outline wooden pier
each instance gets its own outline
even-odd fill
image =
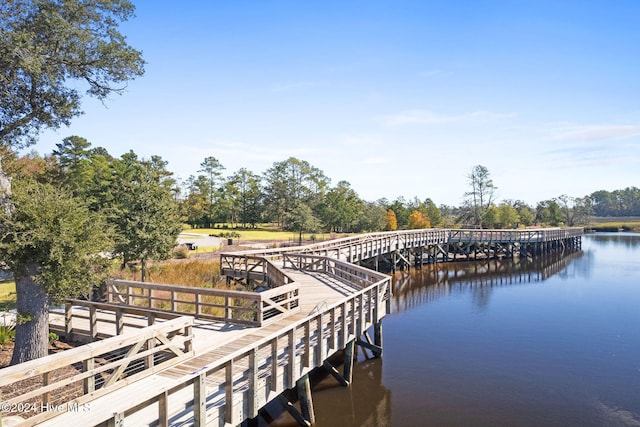
[[[3,417],[21,416],[20,426],[44,426],[91,425],[126,426],[238,425],[257,416],[261,407],[277,399],[302,426],[315,423],[309,373],[314,369],[326,369],[341,385],[350,386],[356,344],[378,358],[382,353],[382,318],[391,311],[391,278],[375,270],[384,265],[395,268],[423,262],[436,262],[497,256],[535,256],[539,253],[579,247],[582,228],[525,230],[453,230],[431,229],[368,234],[299,247],[221,254],[221,269],[227,280],[240,282],[253,291],[229,291],[110,280],[106,302],[68,300],[64,307],[50,314],[51,329],[60,335],[89,344],[26,363],[0,370],[0,386]],[[327,361],[340,350],[346,355],[341,371]],[[295,405],[286,396],[296,389],[299,400]]]

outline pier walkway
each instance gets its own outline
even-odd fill
[[[23,426],[40,425],[44,426],[91,425],[128,426],[237,425],[257,416],[259,409],[276,398],[303,425],[313,424],[314,418],[308,373],[321,366],[346,387],[350,384],[356,344],[379,357],[382,353],[382,318],[391,311],[391,277],[360,265],[378,266],[379,259],[391,260],[392,266],[422,262],[430,255],[433,262],[448,261],[455,252],[515,255],[514,247],[527,256],[535,253],[531,248],[548,249],[577,244],[582,229],[545,229],[528,232],[503,230],[484,231],[438,230],[431,229],[369,234],[306,246],[222,254],[221,269],[228,281],[240,282],[256,292],[219,290],[124,281],[108,281],[106,302],[68,300],[63,308],[50,314],[51,330],[70,340],[90,342],[82,346],[0,371],[0,384],[3,418],[19,415]],[[344,350],[345,362],[341,372],[327,361],[336,352]],[[287,396],[295,388],[300,402],[294,406]],[[510,249],[500,252],[498,246]]]

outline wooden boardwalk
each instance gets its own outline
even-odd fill
[[[64,308],[50,314],[52,329],[61,335],[91,343],[53,356],[0,370],[0,390],[25,386],[19,393],[2,393],[3,416],[19,414],[25,419],[20,425],[66,426],[71,425],[158,425],[162,426],[203,425],[221,426],[236,425],[255,417],[266,403],[278,399],[301,424],[312,424],[314,417],[308,375],[312,369],[323,367],[345,386],[350,384],[355,345],[360,345],[379,357],[382,352],[382,318],[391,311],[391,277],[356,264],[392,254],[403,260],[407,251],[447,245],[454,234],[467,237],[474,234],[448,230],[412,230],[399,232],[377,233],[301,247],[222,254],[222,273],[231,281],[243,282],[261,292],[241,292],[119,281],[108,282],[108,301],[104,303],[69,300]],[[548,229],[522,234],[518,243],[545,244],[575,238],[581,234],[575,229]],[[341,373],[326,361],[341,349],[345,351],[345,364]],[[289,389],[297,389],[301,402],[296,408],[284,396]],[[494,230],[490,240],[514,243],[514,231],[509,231],[511,238]],[[373,339],[367,331],[372,328]]]

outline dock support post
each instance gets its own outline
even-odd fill
[[[344,362],[343,378],[350,384],[352,381],[352,375],[354,359],[355,351],[355,340],[351,340],[347,345],[345,349]]]
[[[377,357],[381,357],[382,355],[382,347],[383,349],[382,340],[382,321],[379,321],[374,324],[374,344],[380,348],[380,353],[374,355]]]
[[[315,417],[312,399],[310,382],[308,374],[306,374],[297,381],[297,388],[299,401],[303,418],[311,424],[315,424]]]

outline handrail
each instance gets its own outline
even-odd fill
[[[314,255],[300,254],[284,254],[284,265],[301,270],[310,271],[319,271],[345,280],[349,283],[363,288],[389,277],[381,273],[353,264],[345,262],[328,257]]]
[[[435,244],[446,243],[452,240],[459,241],[453,236],[464,235],[472,235],[476,233],[488,235],[492,233],[495,237],[499,235],[510,236],[520,232],[519,236],[544,236],[551,240],[581,236],[584,232],[582,227],[555,228],[541,228],[516,230],[510,229],[441,229],[437,228],[414,230],[404,230],[368,233],[336,239],[326,242],[321,242],[295,247],[260,249],[223,253],[221,259],[228,256],[238,256],[242,257],[259,256],[266,257],[291,253],[318,253],[344,249],[356,245],[365,245],[375,241],[386,240],[404,244],[405,241],[414,240],[428,244]],[[534,240],[528,237],[527,241],[542,241],[541,238]]]
[[[271,293],[265,292],[251,292],[215,289],[119,280],[107,280],[107,297],[109,302],[116,302],[122,299],[128,305],[138,305],[166,313],[183,314],[190,314],[200,318],[252,326],[262,326],[265,321],[273,321],[275,317],[289,314],[298,309],[299,304],[298,285],[287,276],[288,282],[285,286],[277,286]],[[278,271],[274,266],[272,271]]]
[[[237,424],[244,419],[256,417],[259,408],[285,390],[295,386],[297,378],[322,364],[329,356],[360,336],[370,327],[389,312],[391,296],[391,278],[383,275],[382,279],[351,294],[347,298],[303,319],[297,321],[278,331],[255,341],[251,346],[232,351],[213,362],[176,380],[169,385],[134,398],[132,402],[122,402],[114,417],[121,420],[135,412],[137,408],[147,407],[158,401],[163,402],[158,409],[157,420],[161,425],[167,421],[169,415],[162,408],[179,406],[187,409],[180,420],[186,424],[203,425],[217,418],[227,424]],[[202,391],[206,384],[207,393]]]
[[[183,316],[118,336],[95,342],[13,366],[2,368],[0,379],[0,387],[7,387],[19,383],[20,387],[15,393],[2,395],[2,402],[8,407],[23,408],[21,415],[34,415],[28,419],[30,424],[42,421],[83,403],[128,384],[132,381],[145,377],[193,356],[192,335],[193,317]],[[58,370],[70,367],[79,372],[76,374],[70,374]],[[57,410],[51,411],[47,409],[53,406]]]
[[[157,319],[173,319],[180,316],[179,314],[164,312],[145,308],[92,301],[72,299],[66,299],[64,311],[64,326],[50,325],[50,330],[57,332],[66,337],[67,341],[72,340],[85,340],[93,341],[97,339],[119,335],[125,331],[125,327],[139,328],[153,325]],[[138,323],[126,322],[126,315],[143,316],[147,317],[147,325],[142,326]],[[104,328],[98,333],[100,323],[113,324],[113,333],[106,332]],[[89,323],[87,330],[76,329],[77,320],[85,320]],[[73,307],[85,307],[85,311],[74,310]],[[50,314],[61,314],[56,310],[50,310]]]

